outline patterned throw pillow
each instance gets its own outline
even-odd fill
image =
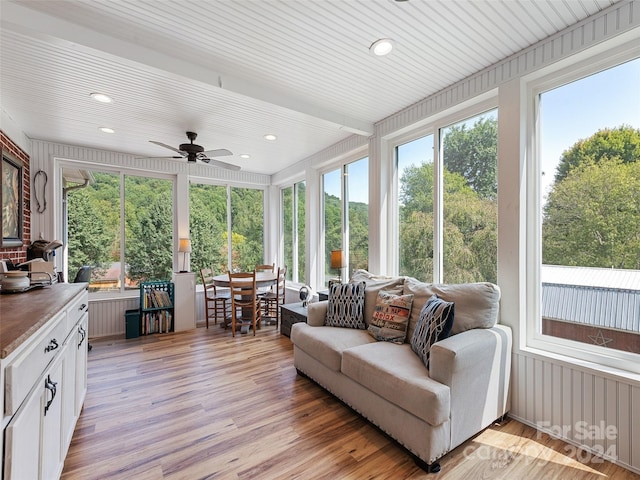
[[[329,290],[327,314],[326,316],[325,325],[339,327],[362,329],[366,328],[364,320],[364,300],[365,282],[357,283],[332,284]]]
[[[435,294],[427,300],[420,313],[411,341],[412,350],[420,357],[427,368],[429,367],[429,359],[431,346],[438,341],[446,338],[450,335],[452,326],[454,321],[454,303],[444,301]]]
[[[399,344],[404,343],[408,326],[413,298],[413,294],[401,295],[396,295],[383,291],[379,291],[372,319],[370,319],[368,330],[371,335],[378,341],[388,341]]]

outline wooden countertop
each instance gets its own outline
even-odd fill
[[[70,301],[87,287],[86,283],[61,283],[33,290],[22,293],[0,294],[0,358],[5,358],[15,350],[26,340],[44,325]]]

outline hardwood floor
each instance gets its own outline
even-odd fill
[[[87,397],[65,463],[62,479],[289,479],[547,479],[631,479],[639,476],[598,458],[588,463],[577,462],[573,448],[546,435],[538,436],[536,430],[512,420],[488,429],[451,452],[441,460],[442,472],[428,475],[416,466],[412,458],[404,449],[311,381],[297,375],[292,365],[292,344],[271,326],[265,326],[255,335],[235,335],[216,326],[181,333],[157,335],[135,339],[94,339],[89,357],[89,384]]]

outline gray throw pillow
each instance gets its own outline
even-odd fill
[[[358,283],[332,284],[329,290],[328,303],[325,325],[339,327],[362,329],[366,329],[364,318],[364,304],[365,282]]]
[[[410,342],[412,350],[419,356],[427,368],[429,367],[429,359],[431,346],[438,341],[446,338],[450,335],[454,320],[454,303],[444,301],[436,295],[432,295],[424,305],[417,320],[414,332]]]

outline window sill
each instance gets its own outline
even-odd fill
[[[139,299],[140,294],[138,288],[133,290],[126,290],[122,292],[117,291],[103,292],[89,292],[89,300],[92,302],[108,301],[128,299]]]
[[[593,361],[589,361],[566,355],[560,354],[534,347],[527,346],[519,349],[519,352],[526,356],[534,358],[541,358],[550,360],[554,363],[574,369],[578,368],[586,373],[592,374],[596,374],[618,381],[622,381],[626,383],[632,383],[636,386],[640,387],[640,374],[634,372],[613,367],[601,364]]]

